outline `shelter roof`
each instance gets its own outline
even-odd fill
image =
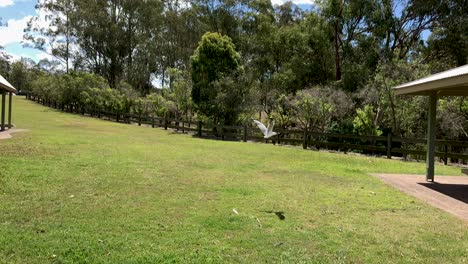
[[[440,96],[468,96],[468,64],[463,66],[442,72],[394,87],[396,95],[428,95],[435,91]]]
[[[0,89],[7,90],[9,92],[11,92],[16,93],[17,91],[4,77],[0,75]]]

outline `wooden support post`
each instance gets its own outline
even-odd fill
[[[8,127],[11,128],[12,128],[12,94],[14,93],[10,92],[9,95],[9,104],[8,121]]]
[[[435,147],[436,121],[437,94],[437,92],[432,92],[429,97],[429,111],[428,120],[427,143],[426,166],[426,180],[433,182],[434,180],[434,167],[435,163],[434,158]]]
[[[152,120],[152,128],[156,127],[155,126],[155,119],[153,115]]]
[[[247,131],[247,125],[244,125],[243,129],[244,127],[243,140],[245,142],[247,142],[247,136],[248,138]]]
[[[5,99],[6,95],[6,91],[4,90],[2,91],[1,92],[2,97],[1,99],[2,103],[1,104],[1,118],[0,127],[0,131],[4,131],[5,129],[5,109],[6,103]]]
[[[141,114],[139,114],[138,117],[138,126],[141,126]]]
[[[168,126],[168,121],[166,113],[164,116],[164,129],[167,130]]]
[[[390,131],[387,136],[387,159],[391,159],[392,157],[391,148],[392,150],[392,134]]]

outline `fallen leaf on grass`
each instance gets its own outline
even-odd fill
[[[259,227],[262,227],[262,225],[260,221],[256,216],[255,218],[259,225]]]

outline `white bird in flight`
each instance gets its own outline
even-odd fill
[[[256,120],[252,119],[254,122],[258,127],[264,135],[264,138],[269,138],[277,134],[278,133],[274,132],[273,133],[274,121],[273,119],[269,124],[268,128],[262,123]]]

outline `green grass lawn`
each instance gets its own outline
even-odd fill
[[[29,132],[14,134],[13,139],[0,141],[0,263],[156,263],[160,262],[201,263],[235,262],[252,263],[311,263],[393,263],[397,262],[442,263],[468,263],[468,225],[451,215],[425,204],[386,185],[368,174],[377,172],[392,173],[424,173],[425,164],[350,155],[311,151],[288,147],[249,143],[206,140],[162,130],[121,124],[59,112],[15,97],[13,121],[18,128],[30,129]],[[460,169],[447,166],[436,166],[436,174],[457,175]],[[261,211],[285,211],[286,220],[281,221],[275,216]],[[234,207],[240,214],[233,213]]]

